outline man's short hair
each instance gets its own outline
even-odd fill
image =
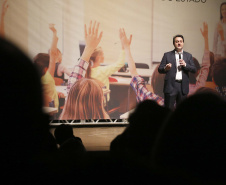
[[[50,59],[49,54],[45,53],[38,53],[34,58],[34,63],[38,70],[41,76],[42,76],[46,73],[44,73],[44,68],[49,67],[49,61]]]
[[[183,35],[178,34],[174,36],[173,39],[173,45],[176,37],[181,37],[183,40],[184,43],[184,39]]]

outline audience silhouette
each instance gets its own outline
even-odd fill
[[[165,107],[158,105],[155,101],[151,100],[146,100],[140,103],[139,103],[134,112],[128,117],[129,124],[123,133],[119,135],[111,142],[110,149],[111,152],[116,155],[128,158],[130,156],[133,158],[145,159],[145,162],[150,157],[152,149],[153,144],[157,134],[162,124],[162,123],[171,112],[171,110]]]
[[[160,128],[161,128],[163,121],[171,114],[171,110],[163,106],[158,105],[158,103],[152,100],[146,100],[138,104],[134,111],[128,118],[129,124],[122,134],[119,135],[111,142],[110,149],[111,156],[114,161],[115,168],[119,172],[123,172],[124,178],[122,184],[128,183],[137,184],[148,184],[155,182],[152,171],[150,167],[150,157],[152,152],[152,148],[156,137]]]
[[[68,155],[75,157],[83,156],[85,154],[86,150],[82,142],[81,138],[74,136],[73,131],[73,127],[70,125],[62,124],[58,126],[57,126],[54,132],[54,135],[56,139],[56,141],[60,146],[59,148],[62,152],[67,154]]]
[[[49,160],[51,155],[53,159],[57,150],[57,146],[54,138],[49,131],[49,117],[42,111],[43,101],[41,84],[38,72],[32,63],[32,61],[19,49],[11,43],[0,37],[0,56],[1,60],[0,77],[0,81],[3,88],[0,93],[2,98],[0,110],[2,127],[1,139],[0,143],[1,147],[0,157],[2,170],[1,174],[3,178],[0,179],[6,184],[43,184],[52,180],[53,171],[50,169],[53,167],[52,160]]]
[[[172,175],[172,176],[176,174],[178,178],[187,178],[191,181],[199,181],[203,183],[211,182],[212,183],[225,183],[226,181],[224,173],[226,169],[226,162],[225,158],[226,146],[226,138],[225,134],[226,128],[226,119],[225,115],[226,111],[226,103],[222,97],[208,88],[201,88],[198,92],[191,96],[183,102],[180,105],[163,125],[159,132],[153,151],[152,162],[154,170],[163,174]]]

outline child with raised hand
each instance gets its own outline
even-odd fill
[[[208,77],[210,65],[210,53],[209,49],[208,32],[208,24],[205,22],[203,22],[203,28],[200,28],[201,33],[204,39],[204,51],[202,61],[202,67],[199,65],[197,60],[195,59],[193,59],[195,63],[197,70],[197,72],[195,73],[190,73],[189,76],[189,94],[187,95],[191,95],[195,93],[198,88],[203,87],[207,84],[206,83]]]
[[[103,32],[98,33],[99,29],[99,23],[90,21],[90,24],[88,30],[85,24],[85,37],[86,45],[83,53],[80,59],[79,64],[74,67],[73,71],[69,77],[67,90],[68,94],[66,102],[60,119],[66,120],[71,119],[71,120],[100,119],[109,119],[109,115],[107,113],[104,108],[104,97],[102,89],[100,85],[97,80],[93,79],[89,79],[85,78],[86,71],[88,67],[89,63],[90,56],[91,56],[94,50],[98,45],[102,37]]]
[[[130,46],[132,35],[131,35],[129,40],[127,37],[124,28],[120,28],[119,32],[120,36],[120,39],[125,51],[125,60],[128,64],[129,68],[132,78],[130,85],[131,85],[136,94],[136,98],[138,102],[145,101],[143,100],[150,99],[155,101],[160,105],[164,105],[164,99],[155,94],[151,92],[146,88],[144,79],[137,73],[136,67],[130,50]]]
[[[62,63],[62,54],[60,50],[59,50],[57,46],[58,42],[57,30],[56,29],[54,24],[49,24],[49,27],[50,29],[53,33],[53,35],[51,47],[49,51],[50,52],[54,53],[56,55],[55,64],[55,71],[51,70],[51,75],[53,76],[56,83],[57,85],[57,81],[59,77],[61,79],[64,80],[64,76],[65,72],[69,77],[72,71],[66,68]]]
[[[89,60],[95,48],[96,48],[100,41],[102,37],[103,32],[101,32],[98,36],[99,23],[94,22],[94,24],[92,27],[92,21],[90,21],[90,24],[88,30],[87,29],[86,24],[84,25],[85,33],[85,37],[86,45],[83,53],[80,59],[79,65],[75,65],[75,66],[69,78],[68,83],[67,91],[69,94],[69,91],[74,83],[85,76],[86,72],[87,69],[89,64]],[[82,69],[84,70],[79,70]]]
[[[56,60],[57,62],[61,56],[57,48],[57,43],[58,39],[56,35],[56,30],[54,29],[54,25],[50,25],[51,30],[54,32],[53,37],[53,39],[49,53],[50,54],[45,53],[41,53],[37,54],[34,58],[34,63],[40,73],[42,85],[43,86],[44,106],[51,107],[59,108],[59,101],[58,94],[55,87],[55,83],[54,76]]]
[[[104,53],[103,49],[99,46],[96,48],[95,49],[90,58],[89,65],[88,70],[87,68],[86,78],[91,78],[96,79],[103,83],[102,85],[105,86],[106,89],[109,89],[110,86],[109,77],[116,72],[125,65],[125,54],[123,45],[122,44],[122,49],[120,53],[119,57],[117,61],[111,64],[105,66],[101,66],[101,63],[104,63]],[[110,99],[110,95],[108,93],[107,95],[107,101],[111,100]]]

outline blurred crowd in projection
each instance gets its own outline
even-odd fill
[[[226,19],[226,2],[220,6],[221,18],[217,26],[216,33],[218,41],[216,54],[209,51],[208,36],[208,23],[203,23],[200,35],[204,40],[205,46],[203,54],[203,59],[201,64],[195,60],[197,72],[191,76],[189,96],[173,109],[165,108],[164,100],[161,96],[163,77],[155,70],[151,80],[152,92],[148,90],[145,80],[139,75],[130,48],[132,41],[132,35],[127,36],[124,28],[119,28],[119,36],[123,50],[118,61],[114,65],[103,67],[99,65],[104,61],[103,51],[98,46],[103,33],[99,31],[99,23],[95,21],[90,23],[84,27],[86,45],[78,64],[72,71],[65,68],[61,63],[62,54],[57,47],[57,36],[54,25],[50,24],[50,29],[53,33],[53,41],[48,53],[38,53],[32,62],[20,49],[4,39],[4,17],[8,10],[7,0],[5,0],[2,7],[1,20],[0,56],[1,60],[0,81],[5,90],[0,91],[2,99],[1,104],[1,127],[2,131],[0,137],[1,150],[0,154],[1,166],[1,179],[4,184],[119,184],[200,184],[226,184],[226,178],[225,174],[226,168],[226,95],[226,61],[221,50],[224,46],[224,30]],[[106,109],[106,105],[112,95],[105,97],[105,92],[109,87],[109,76],[126,62],[132,77],[130,84],[133,90],[138,104],[128,118],[129,123],[123,133],[114,138],[110,145],[110,151],[93,153],[86,150],[81,138],[75,136],[71,125],[63,124],[57,127],[52,135],[49,130],[49,123],[50,115],[43,112],[43,107],[52,107],[58,109],[60,119],[109,119],[109,113]],[[64,72],[70,75],[67,84],[67,95],[56,92],[55,84],[64,82]],[[88,70],[90,75],[85,76]]]

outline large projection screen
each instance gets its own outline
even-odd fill
[[[90,20],[101,22],[99,30],[103,31],[103,36],[99,45],[102,49],[104,53],[104,62],[101,66],[107,66],[117,62],[122,48],[119,36],[119,28],[125,28],[127,35],[132,34],[131,52],[135,62],[137,63],[137,68],[139,75],[145,79],[147,89],[163,97],[162,92],[158,92],[153,88],[152,79],[153,74],[161,60],[164,53],[174,49],[172,39],[174,35],[179,34],[184,35],[185,41],[184,50],[192,54],[198,61],[201,66],[204,50],[204,40],[200,31],[203,26],[203,22],[208,23],[209,37],[209,50],[213,51],[215,29],[220,20],[220,5],[225,0],[113,0],[40,0],[8,0],[8,8],[4,20],[5,37],[10,40],[22,49],[32,59],[39,53],[48,53],[51,46],[53,35],[49,28],[49,24],[54,24],[57,31],[58,42],[56,47],[62,52],[62,59],[61,64],[65,66],[68,70],[72,70],[76,64],[78,65],[81,54],[81,50],[84,46],[84,24],[89,24]],[[129,72],[118,72],[118,69],[110,76],[108,94],[104,96],[104,108],[111,119],[127,119],[128,113],[136,107],[136,94],[130,86],[131,76]],[[45,111],[54,112],[52,119],[60,119],[61,113],[65,108],[67,97],[67,87],[69,76],[65,73],[63,83],[58,84],[55,80],[55,89],[58,94],[62,92],[64,96],[60,97],[59,106],[55,107],[49,104],[50,108],[54,108],[58,110],[49,109],[45,105]],[[4,0],[0,0],[1,8],[3,5]],[[138,68],[139,64],[143,66],[149,66]],[[77,118],[69,120],[77,120]],[[91,117],[88,119],[96,119]]]

